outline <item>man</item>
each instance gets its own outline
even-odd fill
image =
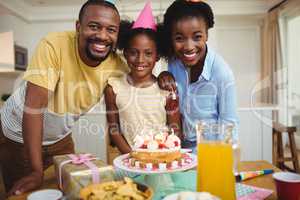
[[[70,133],[72,125],[83,114],[99,101],[109,76],[118,76],[127,71],[127,67],[114,52],[119,31],[120,17],[116,8],[112,3],[102,0],[89,0],[82,7],[79,14],[79,19],[76,23],[76,32],[51,33],[41,40],[24,75],[25,82],[6,102],[1,114],[2,133],[0,133],[0,139],[5,139],[5,143],[0,146],[0,156],[6,190],[10,190],[8,194],[20,194],[39,187],[43,180],[43,170],[52,164],[52,155],[71,153],[75,151]]]

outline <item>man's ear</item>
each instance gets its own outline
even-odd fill
[[[78,34],[80,27],[80,23],[78,19],[76,22],[76,31]]]

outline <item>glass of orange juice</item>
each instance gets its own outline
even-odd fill
[[[228,123],[223,123],[215,122],[211,123],[203,121],[200,121],[197,125],[197,154],[198,159],[197,172],[197,191],[201,192],[205,191],[210,193],[222,199],[227,200],[236,200],[235,187],[235,179],[234,172],[233,146],[235,143],[232,136],[233,129],[233,125]]]

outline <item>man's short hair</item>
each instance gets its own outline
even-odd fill
[[[115,5],[108,1],[102,0],[89,0],[85,2],[82,6],[79,13],[79,22],[81,22],[83,17],[85,13],[86,8],[91,5],[98,5],[110,8],[116,11],[116,12],[119,16],[119,13],[116,7],[115,6]]]

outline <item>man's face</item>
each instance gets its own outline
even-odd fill
[[[88,65],[93,66],[97,66],[101,62],[106,59],[110,52],[115,48],[117,40],[119,30],[120,18],[117,12],[111,8],[99,5],[91,5],[86,8],[84,14],[81,21],[76,21],[76,29],[78,34],[78,38],[79,53],[82,60]]]

